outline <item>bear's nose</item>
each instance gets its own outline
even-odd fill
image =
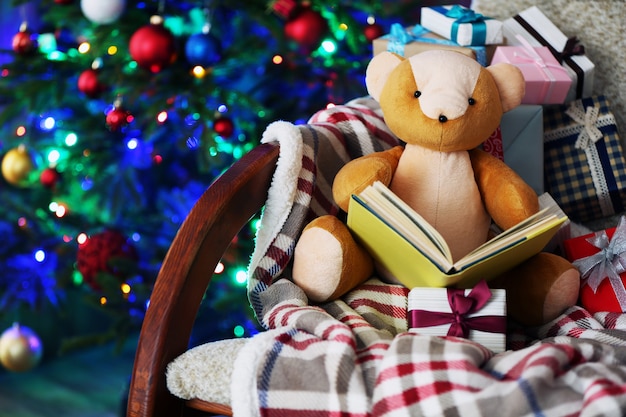
[[[440,115],[438,119],[439,121],[439,122],[443,123],[447,122],[448,118],[444,115]]]

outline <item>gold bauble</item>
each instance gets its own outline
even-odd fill
[[[29,328],[16,323],[10,328],[4,331],[0,337],[0,362],[7,370],[15,372],[22,372],[30,370],[40,362],[43,351],[43,347],[41,341],[35,332]]]
[[[18,186],[22,186],[26,185],[29,175],[33,172],[35,165],[32,157],[24,145],[21,145],[8,151],[2,159],[1,171],[4,178],[10,184]]]

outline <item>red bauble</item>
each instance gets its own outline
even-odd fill
[[[60,173],[54,168],[50,167],[41,172],[40,177],[40,181],[43,186],[47,188],[52,188],[58,183],[61,177]]]
[[[111,261],[117,258],[132,260],[137,260],[137,253],[135,248],[121,232],[114,230],[108,230],[89,237],[85,242],[79,245],[77,253],[77,269],[82,275],[85,283],[95,290],[101,290],[100,286],[96,281],[97,274],[101,272],[106,272],[117,276],[120,273],[111,265]]]
[[[132,121],[133,117],[127,110],[120,106],[117,106],[106,114],[106,124],[108,128],[112,131],[117,131]]]
[[[159,17],[151,19],[151,24],[141,27],[132,35],[129,45],[129,51],[132,58],[136,61],[139,66],[152,72],[157,73],[175,61],[177,57],[175,39],[171,31],[164,27]]]
[[[36,48],[36,41],[33,40],[29,31],[23,26],[17,34],[13,36],[12,43],[12,48],[15,53],[22,55],[28,54],[33,52]]]
[[[368,24],[364,29],[364,34],[367,40],[367,41],[371,42],[376,39],[382,36],[383,34],[383,30],[382,26],[376,23],[372,23],[374,24]]]
[[[213,127],[215,132],[221,136],[227,138],[233,135],[234,131],[234,125],[233,121],[229,118],[225,117],[220,117],[214,121],[214,125]]]
[[[306,6],[299,6],[291,15],[285,25],[284,32],[287,37],[295,41],[303,48],[309,51],[318,47],[329,29],[327,21],[316,11]]]
[[[98,96],[105,89],[104,85],[99,82],[98,76],[98,72],[93,69],[87,69],[81,73],[79,77],[77,82],[77,86],[79,90],[90,98],[94,98]]]

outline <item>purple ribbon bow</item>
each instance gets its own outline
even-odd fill
[[[574,36],[568,39],[564,47],[563,51],[559,53],[557,59],[562,64],[565,59],[570,57],[574,55],[585,55],[585,50],[584,46],[579,44],[578,38]]]
[[[427,327],[448,324],[450,325],[447,335],[467,338],[469,334],[470,330],[476,330],[495,333],[504,333],[506,330],[506,320],[505,316],[480,316],[470,317],[468,316],[479,311],[484,307],[491,297],[491,292],[485,281],[480,281],[470,292],[469,294],[465,295],[465,290],[449,288],[447,291],[448,301],[451,309],[451,313],[422,310],[410,310],[410,327]]]

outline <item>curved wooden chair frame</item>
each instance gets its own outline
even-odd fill
[[[280,150],[276,144],[262,144],[243,156],[210,185],[196,203],[181,226],[170,247],[158,275],[140,333],[130,386],[127,413],[127,417],[160,417],[214,415],[233,415],[230,407],[200,400],[183,400],[172,395],[167,389],[165,372],[168,364],[188,349],[192,328],[202,300],[212,278],[212,273],[232,240],[240,230],[264,205]]]

